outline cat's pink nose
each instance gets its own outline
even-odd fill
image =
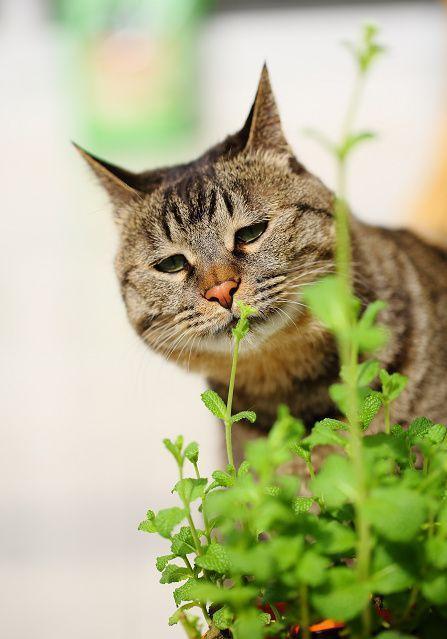
[[[210,288],[205,292],[204,297],[209,301],[214,301],[218,302],[221,306],[227,309],[231,308],[233,300],[233,296],[239,287],[239,283],[233,280],[228,280],[215,285]]]

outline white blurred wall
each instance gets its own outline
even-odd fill
[[[167,629],[166,618],[173,608],[166,586],[158,586],[152,559],[168,549],[159,541],[135,530],[147,507],[156,509],[173,503],[168,489],[174,479],[174,467],[162,449],[161,438],[182,432],[200,442],[208,471],[219,461],[219,431],[199,403],[203,380],[185,374],[145,350],[127,324],[111,264],[116,238],[106,199],[71,148],[66,95],[60,76],[60,40],[54,28],[43,25],[36,30],[24,19],[0,23],[1,96],[0,102],[2,201],[0,221],[1,358],[0,535],[0,635],[6,639],[125,639],[181,637],[179,628]],[[442,100],[445,47],[441,9],[429,3],[342,9],[229,14],[211,19],[201,44],[205,127],[196,151],[240,127],[248,111],[263,60],[267,59],[287,133],[301,160],[332,184],[332,164],[319,148],[299,132],[308,125],[336,134],[350,85],[352,64],[338,42],[357,34],[360,24],[369,18],[380,24],[390,53],[378,64],[369,84],[359,124],[380,131],[380,139],[359,151],[351,173],[351,202],[367,220],[397,224],[427,169]],[[188,157],[183,148],[177,159]]]

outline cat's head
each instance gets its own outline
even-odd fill
[[[258,345],[291,322],[298,324],[305,309],[300,300],[300,293],[304,285],[331,268],[334,232],[331,192],[296,160],[283,134],[266,67],[264,66],[253,105],[243,128],[191,163],[135,174],[110,164],[80,150],[111,197],[120,234],[120,243],[116,261],[116,268],[130,321],[147,344],[166,355],[176,357],[183,351],[217,351],[229,348],[232,327],[238,316],[238,298],[260,311],[253,325],[251,344]]]

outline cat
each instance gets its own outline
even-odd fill
[[[234,410],[254,409],[258,416],[256,426],[238,428],[238,454],[245,440],[268,430],[275,418],[278,404],[284,403],[309,426],[322,417],[338,415],[327,389],[338,377],[339,363],[333,338],[309,313],[300,295],[307,284],[334,270],[334,238],[333,193],[297,160],[285,138],[267,69],[264,65],[251,111],[242,129],[189,163],[136,174],[117,167],[78,148],[109,194],[119,230],[120,242],[115,264],[129,320],[144,342],[157,352],[191,370],[203,373],[215,390],[225,397],[230,364],[231,329],[238,317],[238,298],[259,310],[240,355]],[[378,298],[388,303],[379,318],[389,329],[390,339],[378,357],[383,367],[409,376],[408,386],[393,408],[393,422],[406,423],[417,415],[425,415],[436,421],[447,422],[447,253],[426,243],[407,231],[378,228],[367,225],[350,215],[353,256],[353,276],[356,292],[364,305]]]

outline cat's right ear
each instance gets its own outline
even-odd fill
[[[77,144],[73,142],[74,146],[96,175],[107,192],[116,210],[133,199],[141,199],[143,195],[142,191],[139,189],[140,175],[126,170],[105,161],[88,152]]]

